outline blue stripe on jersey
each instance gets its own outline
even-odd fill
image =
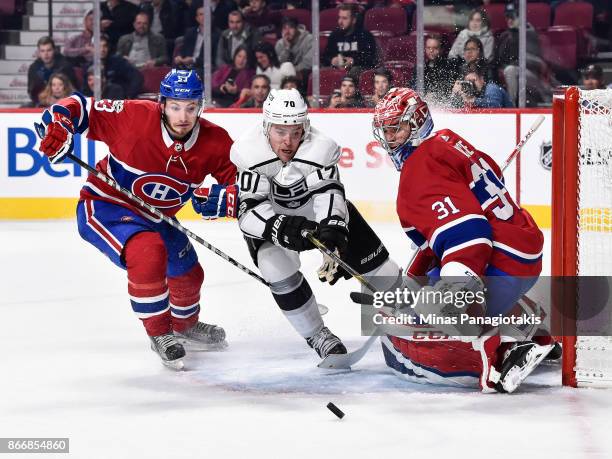
[[[80,104],[81,114],[82,119],[80,123],[76,117],[72,119],[75,129],[76,133],[82,133],[86,131],[89,126],[89,122],[87,108],[87,100],[82,94],[78,92],[74,92],[72,95],[76,97]]]
[[[412,229],[407,229],[405,232],[408,237],[417,247],[422,248],[426,245],[427,240],[426,239],[419,231],[414,228],[410,228]]]
[[[449,227],[436,236],[432,249],[438,258],[441,259],[446,251],[454,247],[473,240],[482,238],[492,240],[492,230],[488,221],[483,218],[471,218]]]
[[[197,304],[191,308],[187,309],[178,309],[176,308],[171,306],[171,314],[176,317],[183,318],[185,318],[191,316],[197,312],[199,311],[199,304]]]
[[[156,302],[148,303],[143,303],[132,300],[130,300],[132,308],[135,313],[141,313],[148,314],[160,312],[168,308],[169,301],[167,295],[164,299]]]

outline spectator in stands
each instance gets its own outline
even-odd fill
[[[205,37],[204,30],[204,7],[202,6],[196,9],[196,20],[199,26],[186,29],[181,50],[174,58],[174,63],[177,67],[196,68],[198,72],[201,72],[203,67],[203,46]],[[211,40],[212,62],[214,62],[216,57],[216,48],[219,38],[218,32],[213,27]]]
[[[583,87],[586,90],[602,89],[606,89],[606,85],[604,80],[603,69],[599,65],[595,64],[591,64],[582,71]],[[612,86],[612,85],[609,85],[608,88]]]
[[[74,90],[74,87],[68,78],[63,73],[53,73],[51,76],[44,90],[40,93],[38,98],[40,107],[47,107],[57,103],[60,99],[70,96]]]
[[[230,107],[238,108],[262,108],[271,88],[270,83],[270,79],[265,75],[262,74],[253,76],[250,88],[246,88],[242,90],[239,100]]]
[[[213,12],[212,17],[212,21],[213,29],[217,30],[219,34],[224,30],[228,28],[228,17],[231,12],[237,10],[237,3],[233,0],[211,0],[211,5]]]
[[[266,75],[270,81],[270,85],[272,89],[278,89],[283,78],[287,76],[295,76],[296,74],[295,68],[291,62],[285,62],[280,64],[276,53],[272,44],[265,42],[261,42],[254,47],[254,51],[257,64],[256,73]]]
[[[432,34],[426,37],[425,42],[424,88],[423,92],[424,96],[429,102],[436,103],[446,103],[451,91],[452,84],[456,79],[457,74],[455,65],[446,58],[442,53],[442,40],[440,35],[436,34]],[[416,85],[416,68],[412,76],[409,86],[415,89]]]
[[[117,47],[117,54],[124,57],[133,65],[139,69],[146,68],[150,68],[167,64],[167,53],[166,42],[163,36],[151,32],[149,28],[149,17],[145,12],[141,12],[136,15],[134,22],[134,31],[130,34],[122,36],[119,40]]]
[[[298,25],[296,18],[284,17],[282,23],[282,37],[277,42],[275,46],[275,50],[281,63],[290,62],[295,66],[296,73],[304,84],[307,80],[312,68],[313,41],[313,37],[306,29],[303,25]]]
[[[288,76],[283,78],[280,85],[280,89],[295,89],[299,90],[301,81],[295,76]]]
[[[322,65],[350,69],[352,75],[358,75],[362,69],[369,69],[375,67],[377,63],[377,48],[375,40],[371,33],[357,26],[357,10],[354,4],[341,4],[338,8],[338,27],[330,34],[322,59]]]
[[[163,36],[166,41],[166,54],[171,56],[174,45],[174,41],[180,34],[183,29],[183,25],[181,19],[181,15],[178,10],[178,4],[170,0],[142,0],[140,6],[140,11],[145,13],[149,16],[150,31],[155,34]]]
[[[52,74],[57,73],[61,73],[67,76],[73,86],[77,87],[77,81],[72,66],[68,60],[56,49],[54,41],[49,36],[44,36],[39,39],[37,43],[37,59],[28,67],[28,93],[34,104],[38,104],[38,95],[46,86]]]
[[[226,64],[221,66],[212,76],[212,93],[214,101],[218,106],[227,107],[236,102],[242,90],[249,87],[255,72],[250,65],[250,60],[249,51],[246,46],[240,45],[234,52],[232,64]]]
[[[141,73],[128,61],[120,55],[110,55],[110,40],[106,35],[102,35],[100,40],[101,50],[101,61],[104,68],[104,76],[108,84],[118,84],[123,90],[126,98],[131,99],[135,98],[141,91],[144,79]]]
[[[497,68],[503,75],[508,93],[515,106],[518,99],[518,86],[519,70],[518,61],[519,39],[519,23],[517,7],[512,3],[508,3],[505,9],[505,15],[508,27],[498,38],[496,48],[495,64]],[[537,32],[528,22],[526,33],[527,43],[526,76],[527,106],[536,106],[541,103],[550,103],[552,96],[552,89],[543,76],[548,68],[542,58]]]
[[[69,58],[73,65],[81,67],[90,65],[93,60],[93,53],[94,49],[92,40],[93,36],[93,11],[89,9],[84,18],[84,28],[83,32],[68,39],[64,45],[64,55]]]
[[[466,40],[464,47],[463,57],[458,56],[448,60],[449,66],[454,67],[454,76],[465,74],[468,65],[475,63],[485,71],[488,80],[496,80],[492,66],[489,65],[484,56],[484,48],[482,42],[476,37],[471,37]]]
[[[357,82],[352,76],[345,76],[342,80],[340,89],[333,92],[330,98],[328,108],[358,108],[365,107],[365,103],[357,88]]]
[[[107,82],[105,75],[104,69],[102,69],[101,82],[101,99],[120,100],[126,98],[123,88],[119,85]],[[94,96],[94,84],[95,84],[93,67],[90,67],[86,74],[86,78],[82,93],[86,96]]]
[[[271,11],[266,4],[266,0],[249,0],[249,4],[242,11],[245,21],[262,37],[269,34],[277,38],[280,28],[281,17],[279,11]]]
[[[216,57],[216,64],[218,68],[224,65],[232,65],[237,47],[245,46],[247,53],[252,53],[253,45],[259,42],[259,34],[252,30],[250,25],[245,23],[243,14],[238,9],[229,14],[228,21],[228,29],[224,30],[218,42]]]
[[[100,5],[102,17],[101,24],[101,29],[108,36],[109,42],[113,50],[121,36],[129,34],[133,32],[133,25],[134,19],[139,10],[135,4],[125,0],[107,0]]]
[[[449,58],[455,58],[460,56],[464,52],[466,41],[471,37],[478,38],[482,44],[483,48],[483,55],[486,60],[490,62],[493,58],[494,44],[494,38],[489,28],[489,21],[486,13],[482,8],[472,10],[469,16],[468,26],[459,33],[453,44],[449,53]]]
[[[374,94],[371,96],[366,96],[366,107],[375,107],[376,105],[388,91],[393,84],[393,75],[388,69],[384,68],[377,68],[373,75]]]
[[[461,80],[456,81],[452,89],[452,105],[459,108],[508,108],[514,106],[507,93],[503,88],[492,82],[485,82],[486,71],[476,63],[472,63],[467,66],[466,72]]]

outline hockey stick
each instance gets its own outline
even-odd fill
[[[328,356],[319,363],[318,367],[330,369],[348,369],[362,359],[378,337],[377,334],[381,327],[377,327],[369,338],[356,350],[345,354],[333,354]],[[506,160],[501,170],[502,174],[518,155],[526,143],[540,126],[544,120],[544,116],[540,115],[534,122],[529,130],[517,145]],[[360,292],[351,292],[350,296],[353,301],[360,304],[365,303],[365,298],[367,294]],[[419,250],[417,248],[408,264],[409,267]],[[376,291],[370,288],[372,292]]]
[[[94,168],[69,152],[66,156],[102,181],[121,193],[142,208],[155,215],[163,221],[202,245],[236,267],[261,283],[269,287],[268,282],[260,276],[239,262],[211,244],[185,227],[180,223],[164,214],[155,207],[149,204],[128,190],[124,188],[111,178]]]

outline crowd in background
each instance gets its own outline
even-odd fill
[[[251,108],[261,107],[270,89],[295,87],[305,95],[309,94],[309,78],[312,70],[313,36],[295,17],[281,14],[281,8],[308,8],[310,1],[301,0],[220,0],[213,0],[211,21],[212,77],[213,104],[218,107]],[[101,29],[102,97],[115,99],[140,97],[147,72],[168,66],[195,69],[201,73],[203,67],[204,11],[202,0],[144,0],[138,5],[125,0],[107,0],[101,4]],[[505,6],[506,30],[493,34],[486,11],[479,2],[471,2],[466,28],[450,36],[428,31],[424,41],[424,96],[431,102],[457,108],[487,107],[499,108],[516,106],[519,92],[518,41],[518,11],[515,2]],[[413,27],[415,5],[412,0],[381,0],[362,3],[321,2],[321,9],[337,8],[337,27],[329,35],[321,54],[321,66],[345,71],[338,85],[322,102],[329,108],[373,107],[393,84],[416,86],[416,70],[398,80],[397,75],[383,58],[380,45],[375,36],[364,27],[363,15],[368,9],[384,6],[403,10],[408,22],[407,31]],[[31,64],[28,74],[28,90],[34,106],[48,106],[76,89],[88,94],[93,93],[93,11],[84,16],[82,32],[68,39],[61,52],[50,37],[41,37],[37,45],[38,58]],[[527,106],[550,105],[553,87],[562,84],[582,84],[589,89],[606,87],[602,69],[597,65],[590,64],[581,72],[555,69],[543,59],[536,30],[527,24]],[[594,32],[600,29],[599,44],[609,45],[610,18],[596,9],[610,2],[595,1],[596,10]],[[370,88],[367,94],[359,90],[365,87]],[[552,7],[564,2],[552,2]]]

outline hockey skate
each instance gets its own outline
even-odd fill
[[[555,344],[545,345],[539,345],[534,342],[522,342],[520,343],[515,343],[505,352],[499,379],[495,384],[495,388],[498,392],[507,393],[511,393],[516,390],[525,378],[534,370],[553,348]]]
[[[346,348],[339,338],[332,333],[328,328],[324,326],[316,333],[312,336],[306,339],[309,346],[314,349],[321,358],[324,359],[331,354],[346,354],[347,350]]]
[[[157,336],[150,336],[151,344],[151,349],[159,355],[164,365],[175,370],[182,370],[184,366],[183,358],[185,357],[186,353],[183,345],[178,342],[172,333],[168,333]]]
[[[215,325],[208,324],[201,322],[197,322],[194,326],[182,332],[175,331],[174,334],[178,342],[184,345],[188,350],[199,351],[221,350],[229,346],[225,340],[225,332],[223,328]]]

